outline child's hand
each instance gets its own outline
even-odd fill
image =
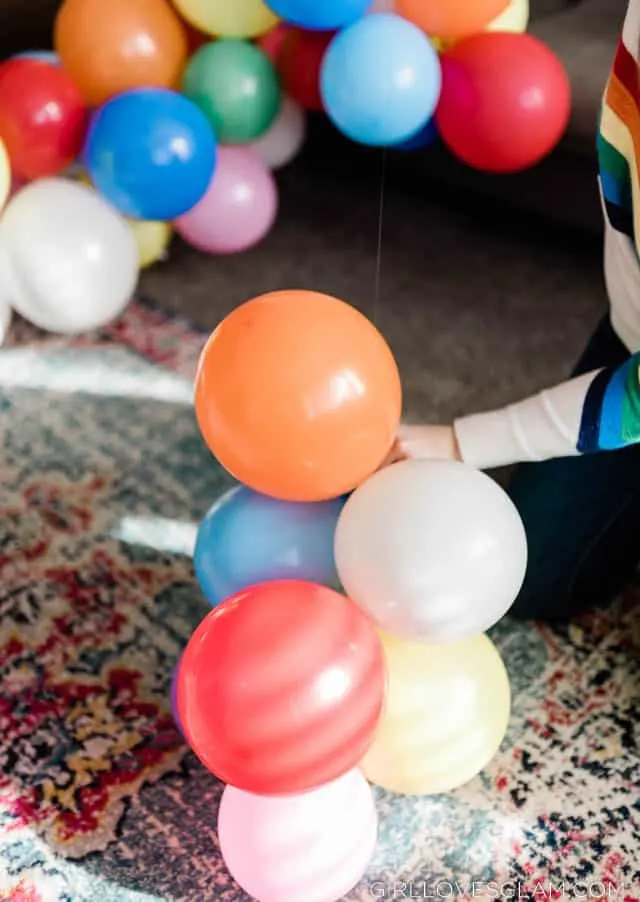
[[[395,444],[385,462],[384,466],[403,460],[411,459],[444,460],[461,460],[460,452],[454,430],[452,426],[416,425],[402,425],[399,429]]]

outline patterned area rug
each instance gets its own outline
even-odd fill
[[[201,443],[191,408],[191,379],[205,336],[139,302],[111,330],[76,341],[50,340],[23,326],[0,354],[0,426],[2,437],[0,499],[0,900],[19,902],[246,902],[220,862],[215,815],[222,789],[185,748],[171,719],[169,691],[173,667],[195,626],[208,611],[194,580],[190,557],[197,524],[215,497],[230,484]],[[377,853],[364,882],[349,896],[350,902],[410,898],[640,898],[640,825],[638,728],[640,708],[640,592],[632,586],[613,610],[589,616],[569,629],[553,630],[503,621],[492,633],[510,671],[514,702],[510,729],[502,749],[487,771],[461,790],[443,797],[410,799],[377,792],[381,828]]]

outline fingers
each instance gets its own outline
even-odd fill
[[[403,425],[398,429],[397,443],[398,449],[404,459],[441,460],[459,460],[460,456],[454,431],[452,426],[416,425]]]

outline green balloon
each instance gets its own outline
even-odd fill
[[[272,124],[280,109],[282,96],[279,80],[275,69],[266,55],[255,45],[245,40],[226,38],[206,44],[195,53],[188,64],[183,76],[182,90],[185,95],[198,105],[211,122],[218,140],[221,144],[241,144],[250,142],[261,136]]]

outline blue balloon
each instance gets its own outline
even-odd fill
[[[300,579],[335,588],[340,587],[334,559],[334,535],[338,519],[345,503],[346,498],[314,503],[283,502],[257,493],[242,485],[225,494],[211,508],[199,528],[194,555],[194,567],[199,584],[209,603],[215,606],[230,596],[252,585],[279,579]]]
[[[217,153],[215,137],[211,126],[202,111],[188,98],[167,89],[144,88],[128,91],[117,95],[98,110],[91,123],[84,148],[84,163],[91,180],[99,193],[125,216],[145,220],[172,220],[182,215],[195,206],[206,192],[215,171]]]
[[[433,117],[418,133],[408,140],[396,146],[394,149],[397,150],[409,152],[422,149],[432,144],[438,139],[439,135]]]
[[[61,62],[58,54],[52,51],[33,50],[31,51],[25,51],[14,55],[13,59],[30,59],[47,63],[51,65],[60,66]]]
[[[338,34],[328,47],[321,68],[321,92],[326,112],[337,128],[353,141],[370,146],[394,146],[411,138],[432,118],[440,95],[442,77],[438,54],[425,34],[410,22],[392,14],[379,14],[366,17]]]
[[[352,24],[363,16],[372,4],[373,0],[267,0],[267,4],[274,13],[286,22],[310,30],[337,30]]]

